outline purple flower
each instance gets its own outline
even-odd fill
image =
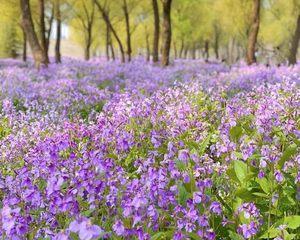
[[[83,220],[79,221],[76,220],[70,223],[69,228],[70,231],[73,232],[78,233],[79,239],[82,240],[89,240],[93,239],[98,238],[102,235],[103,235],[103,231],[99,226],[91,224],[91,222],[90,221],[86,219],[81,219]]]
[[[221,215],[222,211],[222,209],[220,203],[216,202],[212,202],[210,206],[210,210],[214,213],[218,214],[216,215]]]
[[[250,224],[243,224],[239,226],[238,231],[240,233],[247,239],[251,238],[252,236],[256,235],[257,231],[258,233],[258,228],[257,223],[256,223],[252,221],[251,220]]]
[[[125,230],[124,226],[122,222],[123,221],[117,220],[113,226],[113,229],[117,236],[122,236],[124,234]]]
[[[189,158],[189,151],[185,149],[181,150],[179,150],[178,155],[178,159],[183,162],[186,163],[188,162]]]
[[[202,202],[203,198],[203,194],[200,192],[194,192],[193,195],[193,202],[197,204]]]
[[[283,182],[284,178],[282,174],[279,170],[276,170],[274,174],[276,181],[280,183]]]

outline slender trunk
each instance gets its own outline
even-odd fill
[[[29,0],[20,0],[20,5],[22,13],[22,25],[26,33],[27,38],[32,52],[35,63],[35,67],[39,69],[41,65],[43,65],[47,66],[47,62],[45,54],[40,44],[39,43],[38,38],[35,31],[30,8]]]
[[[163,6],[163,20],[162,43],[162,62],[161,60],[162,66],[168,66],[169,64],[169,58],[171,42],[172,33],[171,24],[171,8],[172,0],[162,0]]]
[[[90,45],[87,44],[84,51],[84,58],[87,62],[90,58]]]
[[[149,35],[146,31],[146,52],[147,50],[146,55],[146,60],[149,61],[150,61],[150,54],[151,56],[150,50]]]
[[[46,32],[46,52],[48,55],[49,50],[50,40],[52,29],[53,22],[54,18],[54,10],[55,10],[53,6],[51,14],[49,21],[49,27],[47,31]]]
[[[196,58],[196,45],[197,44],[193,43],[192,52],[192,59],[195,60]]]
[[[288,59],[289,65],[293,65],[297,63],[297,54],[298,48],[300,37],[300,14],[299,14],[297,19],[297,23],[294,35],[292,41],[292,43],[289,56]]]
[[[55,62],[57,63],[61,63],[61,55],[60,51],[61,39],[61,19],[60,4],[60,0],[56,0],[55,8],[56,16],[56,36],[55,53]]]
[[[87,29],[87,36],[86,40],[85,53],[84,51],[85,55],[85,59],[87,62],[90,58],[90,50],[92,43],[92,24],[88,24]]]
[[[184,59],[187,59],[188,57],[188,49],[189,51],[188,45],[186,48],[185,46],[184,53]]]
[[[152,0],[153,11],[154,17],[154,27],[153,44],[153,62],[158,62],[159,60],[159,44],[160,26],[159,11],[158,4],[157,0]]]
[[[204,48],[205,56],[205,61],[208,62],[209,58],[209,41],[205,41],[205,50]]]
[[[103,19],[109,27],[111,32],[112,32],[119,46],[119,47],[121,54],[121,62],[124,63],[125,63],[125,58],[124,49],[121,41],[117,33],[113,27],[111,23],[108,15],[107,14],[107,13],[101,4],[96,0],[94,0],[95,3],[98,8],[98,9],[102,15]]]
[[[115,60],[115,53],[112,41],[111,40],[110,38],[110,45],[111,55],[114,62]]]
[[[23,51],[22,58],[25,63],[27,60],[27,38],[25,30],[22,28],[23,36]]]
[[[184,50],[184,38],[182,38],[181,41],[181,46],[179,54],[179,58],[182,58]]]
[[[260,0],[253,0],[253,7],[252,12],[251,25],[248,38],[247,50],[246,59],[248,65],[250,65],[256,62],[255,51],[256,43],[259,30],[260,18]]]
[[[216,30],[215,35],[214,50],[216,59],[219,59],[219,34]]]
[[[126,26],[127,45],[127,52],[128,62],[132,61],[131,60],[132,49],[131,46],[131,40],[130,23],[129,14],[128,9],[127,0],[123,0],[123,9],[125,18]]]
[[[177,50],[177,46],[175,41],[173,42],[174,54],[174,58],[177,59],[177,54],[178,56]]]
[[[110,46],[110,32],[108,24],[106,24],[106,58],[108,62],[110,60],[110,56],[109,52],[110,48],[109,50]]]
[[[44,52],[45,58],[46,58],[46,62],[49,63],[49,58],[47,50],[46,30],[45,23],[45,4],[44,0],[39,0],[39,21],[40,27],[39,36],[40,34],[41,47]]]

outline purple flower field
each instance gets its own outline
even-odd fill
[[[237,66],[230,67],[216,63],[205,63],[199,60],[176,60],[173,66],[162,68],[138,59],[126,64],[95,59],[87,62],[68,59],[61,65],[52,64],[46,69],[38,71],[29,63],[25,64],[14,60],[0,60],[0,233],[1,239],[51,239],[55,240],[130,239],[148,240],[179,239],[231,239],[235,240],[250,239],[300,239],[300,64],[293,67]]]

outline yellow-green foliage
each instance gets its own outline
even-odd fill
[[[0,24],[1,28],[0,33],[0,57],[15,57],[15,55],[19,52],[21,39],[21,34],[22,34],[20,26],[20,18],[19,9],[14,2],[16,1],[4,0],[0,0]]]

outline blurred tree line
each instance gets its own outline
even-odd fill
[[[79,43],[84,50],[84,59],[89,60],[91,56],[105,55],[107,59],[112,60],[119,58],[122,62],[131,61],[132,56],[144,55],[147,60],[160,61],[163,66],[170,64],[169,58],[204,58],[205,60],[214,59],[227,62],[231,64],[244,58],[249,65],[257,61],[269,64],[273,61],[280,63],[287,61],[295,65],[300,34],[300,0],[294,0],[29,0],[0,0],[0,21],[1,25],[0,40],[0,57],[22,57],[25,62],[27,58],[27,46],[29,45],[37,66],[49,64],[49,45],[51,36],[55,44],[55,63],[61,63],[61,32],[62,24],[66,24],[70,29],[71,39]]]

